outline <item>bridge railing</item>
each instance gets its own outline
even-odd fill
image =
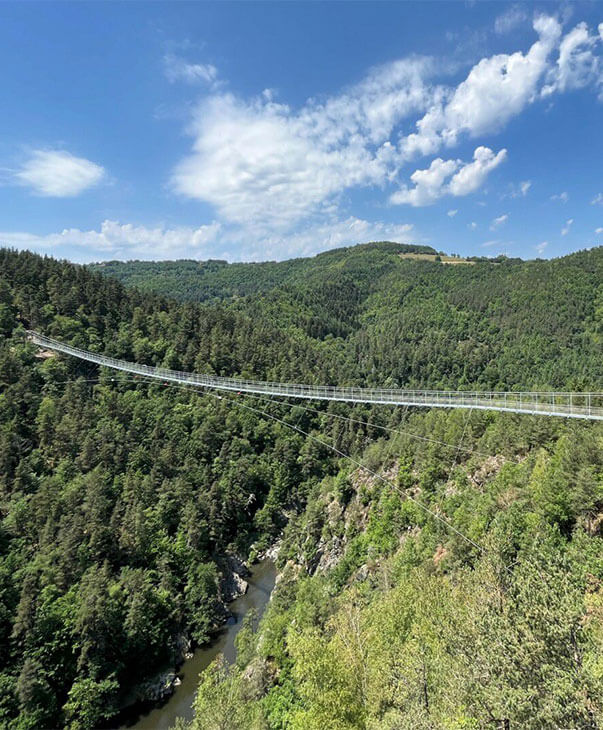
[[[110,368],[165,381],[176,382],[221,390],[307,399],[389,404],[428,407],[446,407],[504,411],[588,419],[593,420],[603,420],[603,392],[496,392],[387,389],[280,383],[231,378],[184,372],[134,363],[77,348],[33,331],[29,331],[28,335],[35,344]]]

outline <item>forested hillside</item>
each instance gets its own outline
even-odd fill
[[[239,636],[237,665],[228,669],[218,661],[201,678],[192,724],[181,723],[178,730],[323,730],[383,730],[517,728],[536,730],[563,728],[598,728],[603,724],[603,551],[601,540],[603,497],[603,431],[600,426],[488,414],[466,416],[458,412],[411,415],[402,428],[403,433],[369,446],[362,461],[385,476],[386,483],[342,462],[338,475],[326,477],[310,494],[306,510],[286,526],[279,559],[280,577],[268,611],[258,628],[252,620]]]
[[[412,387],[506,389],[586,389],[599,387],[603,380],[603,360],[601,353],[603,298],[603,246],[555,260],[522,261],[518,259],[478,260],[472,266],[456,266],[400,258],[399,254],[422,248],[386,242],[330,251],[313,258],[266,264],[239,264],[182,262],[106,264],[103,269],[146,291],[154,291],[180,299],[202,301],[219,293],[229,311],[249,316],[255,321],[269,321],[315,350],[326,352],[325,371],[318,368],[306,376],[318,383],[318,374],[326,373],[328,383],[381,385],[388,384]],[[295,356],[290,361],[293,369],[298,364]]]
[[[190,260],[162,261],[158,262],[136,261],[123,262],[115,261],[92,264],[88,267],[116,279],[129,286],[135,286],[142,291],[156,293],[192,301],[222,300],[270,290],[296,281],[312,272],[324,272],[331,262],[339,262],[351,252],[362,252],[366,254],[377,249],[390,252],[423,253],[436,254],[435,250],[429,246],[413,245],[403,245],[385,242],[380,244],[366,244],[355,247],[322,253],[312,259],[302,258],[279,262],[237,263],[231,264],[221,260],[196,261]]]
[[[127,382],[117,386],[107,375],[99,385],[87,381],[98,373],[73,359],[36,358],[37,349],[25,341],[23,326],[32,326],[65,340],[133,359],[186,368],[249,371],[264,378],[283,361],[279,349],[285,345],[299,373],[307,374],[316,362],[294,338],[289,341],[274,327],[222,309],[204,311],[125,291],[121,285],[79,267],[27,254],[0,252],[0,296],[0,494],[2,559],[0,565],[1,696],[0,725],[13,728],[94,727],[117,710],[133,684],[153,675],[171,656],[184,635],[201,643],[222,615],[216,563],[229,547],[246,555],[252,540],[277,533],[284,521],[283,511],[302,508],[310,481],[334,469],[331,459],[318,458],[314,447],[288,432],[204,395]]]
[[[239,666],[229,673],[219,665],[205,675],[197,702],[196,728],[482,728],[510,718],[521,727],[591,727],[603,721],[603,556],[600,533],[603,508],[603,433],[599,424],[489,413],[429,412],[314,404],[317,409],[248,399],[236,401],[131,380],[67,358],[43,357],[23,336],[29,327],[79,346],[140,362],[202,372],[304,382],[444,387],[594,389],[603,384],[603,249],[581,252],[560,260],[455,266],[399,258],[400,246],[377,243],[268,267],[257,279],[219,264],[206,276],[204,295],[173,290],[185,303],[128,287],[87,268],[14,251],[0,250],[0,725],[18,730],[48,727],[92,728],[108,723],[132,687],[171,661],[186,637],[202,643],[223,615],[218,573],[228,550],[247,556],[282,538],[279,588],[259,632],[250,625],[240,636]],[[328,448],[328,444],[386,474],[386,482],[364,475]],[[245,403],[283,420],[278,422],[242,407]]]

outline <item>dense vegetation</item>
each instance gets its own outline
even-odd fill
[[[190,272],[180,285],[180,266],[185,271],[193,262],[158,264],[125,263],[107,269],[132,282],[129,272],[137,272],[139,285],[186,300],[204,300],[209,290],[222,291],[229,312],[251,317],[253,321],[275,323],[311,354],[309,362],[319,358],[319,364],[296,374],[317,382],[381,385],[386,384],[456,388],[511,389],[593,389],[603,382],[601,348],[603,305],[603,247],[548,261],[509,259],[496,263],[481,260],[468,267],[401,259],[397,254],[408,250],[401,244],[383,243],[330,251],[316,257],[277,264],[223,264],[217,272],[200,275]],[[232,293],[245,290],[256,269],[271,272],[278,285],[269,277],[257,276],[257,292],[243,298],[231,297]],[[230,362],[224,373],[249,368],[247,361]],[[272,358],[278,369],[282,360],[283,349]],[[296,368],[299,352],[286,359]],[[143,272],[146,266],[153,267],[148,279]]]
[[[230,264],[222,260],[209,260],[205,261],[183,260],[154,262],[142,261],[112,261],[89,265],[91,269],[117,279],[126,285],[138,287],[142,291],[156,293],[192,301],[221,300],[270,290],[293,282],[311,272],[320,272],[334,258],[350,252],[366,251],[377,247],[392,252],[402,250],[408,253],[425,253],[436,254],[435,250],[429,246],[382,243],[378,244],[365,244],[351,249],[347,248],[320,254],[313,259],[294,259],[281,262],[241,263]]]
[[[207,396],[143,384],[113,383],[107,373],[99,386],[86,382],[96,370],[72,359],[36,359],[36,349],[23,338],[23,325],[39,328],[62,339],[129,358],[184,367],[227,369],[238,359],[265,377],[273,354],[286,340],[273,328],[253,328],[248,318],[220,310],[204,311],[126,292],[120,285],[78,267],[31,255],[3,251],[0,255],[0,387],[0,539],[1,725],[18,728],[69,727],[90,729],[117,710],[132,683],[152,674],[168,660],[182,633],[202,642],[220,616],[216,561],[230,546],[245,555],[253,539],[280,530],[284,509],[297,509],[305,502],[306,481],[333,468],[298,437]],[[261,511],[268,498],[273,506]]]
[[[539,709],[532,727],[584,726],[600,717],[602,669],[600,512],[603,507],[600,427],[595,424],[487,414],[417,413],[331,404],[326,411],[244,400],[389,473],[396,486],[364,478],[316,441],[223,398],[133,381],[67,358],[40,358],[24,336],[24,326],[117,357],[187,370],[306,382],[454,387],[600,388],[603,381],[603,249],[584,252],[551,262],[508,261],[459,266],[399,259],[397,244],[376,244],[326,253],[314,259],[268,265],[264,275],[216,264],[195,295],[195,278],[170,292],[185,303],[132,289],[87,268],[2,249],[0,257],[0,724],[12,729],[49,727],[92,728],[107,720],[125,699],[132,683],[152,675],[170,659],[183,635],[202,642],[222,615],[218,571],[225,551],[259,551],[285,530],[280,559],[284,577],[260,632],[242,631],[240,666],[230,673],[220,665],[206,675],[198,697],[197,728],[314,728],[481,727],[510,717],[527,727],[530,703]],[[477,455],[407,436],[386,442],[376,427],[402,424],[401,428],[425,437],[478,450]],[[486,550],[482,553],[418,507],[410,497],[422,500]],[[330,417],[335,414],[373,423],[370,427]]]
[[[229,669],[218,662],[201,678],[191,730],[374,730],[517,728],[597,728],[603,723],[603,546],[601,540],[603,497],[603,430],[598,426],[489,414],[456,413],[415,414],[404,425],[405,434],[373,444],[364,455],[365,463],[389,476],[387,484],[343,465],[336,477],[328,477],[311,493],[305,512],[287,525],[279,560],[281,579],[259,630],[251,624],[239,635],[238,665]],[[433,512],[446,519],[476,546],[432,516]],[[464,446],[469,452],[446,447],[436,441]]]

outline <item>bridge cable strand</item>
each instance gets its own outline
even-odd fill
[[[388,447],[384,456],[382,459],[382,464],[386,469],[389,462],[390,457],[396,446],[395,439],[390,437]],[[405,420],[408,410],[408,406],[405,406],[403,411],[402,418]]]
[[[458,529],[449,521],[438,514],[422,502],[410,495],[396,484],[348,454],[334,446],[325,442],[308,432],[260,409],[247,405],[238,400],[207,391],[207,394],[219,400],[223,400],[271,419],[298,432],[326,448],[330,449],[356,466],[363,470],[390,487],[404,498],[408,499],[420,508],[471,545],[476,548],[484,555],[488,555],[489,551]],[[501,568],[512,575],[511,567],[503,564]],[[275,404],[290,405],[279,401],[270,401]]]
[[[248,394],[244,394],[248,397],[258,400],[262,400],[277,404],[289,405],[291,407],[296,407],[315,412],[320,415],[325,415],[335,417],[343,420],[383,429],[398,434],[405,435],[422,440],[443,445],[455,450],[455,453],[448,476],[449,481],[453,471],[457,463],[459,450],[487,458],[491,456],[466,447],[462,447],[461,444],[464,439],[473,409],[463,413],[463,429],[457,446],[440,441],[419,436],[419,435],[373,424],[364,421],[360,421],[335,414],[330,413],[309,407],[296,404],[290,404],[285,401],[278,401],[269,398]],[[455,528],[451,524],[423,505],[419,500],[415,500],[403,491],[399,486],[392,482],[371,471],[368,467],[361,464],[359,465],[372,474],[385,481],[403,496],[408,498],[422,508],[428,510],[430,514],[439,519],[448,527],[456,531],[466,540],[479,549],[484,553],[486,552],[484,548],[480,546]],[[390,439],[390,443],[383,461],[385,464],[394,446],[394,439]],[[517,560],[507,566],[502,566],[507,572],[511,573],[510,568],[519,561]],[[346,453],[344,456],[356,464],[360,464]],[[405,416],[409,406],[405,406],[404,415]],[[309,434],[305,434],[311,438],[315,438]],[[334,448],[327,444],[323,444],[330,448]],[[506,461],[504,455],[502,460]],[[272,417],[267,413],[268,417]]]
[[[236,399],[218,395],[208,390],[208,395],[217,399],[226,401],[270,419],[303,435],[326,448],[330,449],[343,458],[348,460],[357,467],[364,470],[414,503],[463,539],[481,552],[486,553],[484,548],[459,530],[450,522],[436,513],[420,501],[403,491],[394,483],[346,453],[297,426],[290,424],[279,418],[262,410],[246,404]],[[278,404],[280,401],[272,401]]]
[[[453,472],[457,464],[458,458],[458,452],[462,447],[461,445],[464,439],[467,427],[469,423],[472,412],[472,409],[469,409],[469,412],[463,410],[463,426],[460,438],[458,444],[455,448],[455,452],[453,453],[453,457],[452,462],[448,476],[448,481],[450,481]]]
[[[338,448],[322,440],[301,428],[262,410],[246,404],[235,398],[216,394],[207,387],[172,383],[164,383],[167,387],[191,391],[208,395],[217,400],[222,400],[270,419],[305,436],[315,442],[332,451],[393,489],[402,496],[415,504],[420,508],[478,550],[485,555],[488,551],[457,528],[451,523],[419,500],[410,495],[393,482]],[[155,380],[136,380],[132,378],[117,379],[111,378],[111,382],[119,382],[123,380],[130,382],[155,384]],[[316,410],[297,405],[271,399],[266,399],[274,405],[287,405],[291,407],[299,407],[308,410]],[[83,382],[98,382],[98,379],[83,380]],[[455,447],[444,442],[437,442],[446,446]],[[503,566],[506,571],[512,572],[508,566]],[[58,381],[66,383],[78,381]],[[409,436],[413,436],[413,434],[401,432]],[[345,420],[353,420],[340,416]],[[371,424],[360,422],[370,426]],[[320,411],[316,413],[325,413]]]
[[[486,458],[493,456],[470,448],[452,444],[441,440],[415,434],[409,431],[399,429],[344,416],[297,403],[289,403],[285,400],[277,400],[263,396],[245,393],[246,398],[277,404],[281,404],[311,412],[319,415],[337,419],[407,437],[429,443],[440,445],[447,448]],[[139,384],[160,385],[156,379],[127,377],[123,376],[118,378],[111,378],[111,382],[119,383],[128,382]],[[209,393],[207,386],[180,385],[170,382],[169,387],[184,390],[192,390],[199,393]],[[78,382],[96,383],[102,385],[106,382],[100,378],[88,379],[79,378],[74,380],[56,381],[50,384],[64,384]],[[405,406],[404,416],[407,411],[411,406]],[[506,457],[501,457],[506,461]]]
[[[415,439],[444,446],[456,450],[488,458],[490,455],[475,450],[470,448],[461,446],[460,444],[456,446],[447,442],[423,436],[406,431],[390,427],[368,422],[313,408],[309,406],[303,406],[296,403],[290,405],[310,411],[320,415],[324,415],[328,417],[339,419],[404,436],[408,436]],[[283,401],[276,401],[270,398],[246,393],[246,397],[274,403]],[[406,405],[404,415],[405,415],[408,408],[413,407]]]

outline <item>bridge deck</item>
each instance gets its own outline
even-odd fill
[[[30,330],[29,337],[37,345],[107,367],[155,379],[221,390],[305,399],[429,407],[466,408],[598,420],[603,420],[603,393],[559,392],[496,392],[413,390],[304,385],[253,381],[197,374],[147,366],[109,357],[77,348]]]

